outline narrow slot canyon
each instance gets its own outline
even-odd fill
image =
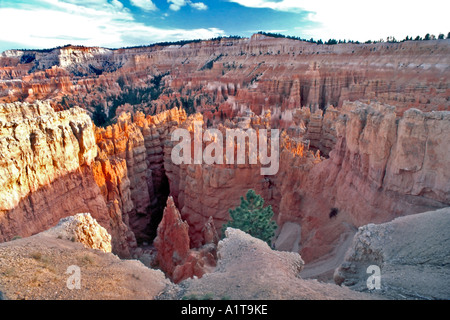
[[[157,229],[162,219],[164,210],[170,193],[170,187],[169,182],[167,178],[164,173],[158,193],[156,204],[151,210],[151,218],[146,230],[147,230],[149,237],[150,244],[152,244],[157,235]],[[139,239],[138,242],[139,244]]]

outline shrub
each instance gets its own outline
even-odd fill
[[[330,211],[329,216],[330,220],[332,218],[334,218],[338,215],[339,211],[337,208],[332,208]]]

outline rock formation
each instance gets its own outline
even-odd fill
[[[18,300],[143,300],[154,299],[172,285],[161,271],[147,268],[140,262],[136,260],[121,260],[115,255],[106,251],[111,250],[108,234],[87,214],[80,214],[62,219],[58,225],[49,230],[29,237],[16,239],[8,242],[0,243],[0,286],[3,299]],[[67,284],[76,285],[72,281],[77,275],[77,269],[80,277],[79,289],[71,287]],[[73,235],[74,239],[65,239]],[[92,250],[93,246],[101,250]]]
[[[42,233],[43,234],[50,235],[59,239],[63,239],[81,243],[87,248],[96,249],[106,252],[111,252],[111,236],[106,230],[106,229],[99,225],[95,219],[93,219],[89,213],[82,213],[61,219],[56,226]]]
[[[275,183],[282,192],[279,225],[286,221],[299,221],[302,231],[302,257],[309,261],[332,249],[323,240],[334,238],[333,242],[337,241],[342,233],[351,232],[352,227],[358,227],[371,222],[379,223],[388,221],[407,212],[416,213],[448,206],[450,189],[447,173],[440,170],[448,164],[448,147],[442,138],[450,135],[450,120],[448,112],[437,112],[425,113],[411,108],[401,116],[397,115],[394,107],[378,104],[345,103],[334,124],[336,135],[336,143],[328,158],[310,167],[308,172],[300,171],[294,174],[292,170],[299,170],[291,165],[285,166],[282,154],[279,175],[281,181]],[[335,219],[330,219],[330,212],[334,207],[338,212]],[[296,200],[295,207],[288,203]]]
[[[129,256],[131,249],[136,241],[121,213],[113,204],[106,202],[106,194],[102,193],[94,176],[97,160],[97,147],[91,118],[81,108],[75,108],[65,111],[55,112],[48,103],[37,102],[33,104],[24,103],[4,104],[0,105],[1,113],[0,118],[2,136],[0,137],[2,181],[4,186],[0,191],[0,241],[10,240],[15,236],[28,236],[44,230],[56,224],[59,219],[81,212],[89,212],[112,236],[113,251],[123,256]]]
[[[375,288],[371,291],[393,299],[448,299],[450,295],[450,283],[448,278],[450,261],[449,251],[450,239],[448,232],[450,225],[450,208],[445,208],[439,210],[410,215],[394,219],[393,221],[377,225],[371,224],[360,227],[346,255],[345,260],[335,273],[334,278],[337,283],[351,288],[355,290],[369,292],[367,281],[372,272],[368,273],[367,268],[373,264],[380,269],[380,289]]]
[[[303,261],[298,253],[284,252],[271,250],[265,242],[255,238],[237,229],[228,228],[226,232],[226,238],[219,242],[218,251],[218,266],[213,272],[206,274],[200,279],[189,279],[182,282],[177,297],[195,298],[199,299],[208,295],[213,299],[254,300],[294,300],[337,299],[341,300],[350,299],[374,299],[370,295],[353,292],[346,288],[341,288],[333,284],[320,283],[315,280],[303,280],[298,275],[303,266]]]
[[[3,242],[17,235],[26,236],[49,227],[61,218],[77,211],[82,212],[92,211],[94,216],[100,222],[108,222],[107,207],[103,205],[100,193],[94,181],[87,172],[97,153],[91,120],[87,114],[78,108],[55,113],[48,103],[38,103],[32,104],[0,104],[0,118],[1,132],[0,143],[1,153],[2,187],[0,191],[0,238]],[[63,201],[70,196],[71,202]]]
[[[189,225],[181,219],[181,216],[174,203],[172,197],[168,197],[167,204],[161,222],[158,227],[157,234],[154,244],[157,251],[157,257],[159,265],[164,272],[176,283],[188,278],[197,277],[202,277],[204,273],[215,266],[215,244],[214,242],[197,250],[190,250]],[[216,240],[213,234],[208,239],[212,241]],[[211,225],[207,225],[205,228],[211,230]],[[209,235],[215,231],[208,231]]]
[[[166,184],[167,179],[164,170],[163,158],[165,141],[171,129],[186,120],[186,115],[184,111],[175,108],[153,116],[146,116],[139,112],[135,114],[125,113],[121,114],[117,123],[106,128],[95,128],[96,139],[99,149],[99,154],[97,158],[100,163],[97,178],[98,184],[103,186],[104,193],[109,201],[117,200],[122,212],[126,215],[130,226],[138,240],[149,242],[154,239],[157,226],[161,218],[169,188]]]
[[[2,174],[1,205],[1,210],[10,210],[17,206],[21,199],[29,193],[37,191],[41,187],[46,185],[62,176],[77,170],[83,166],[89,166],[93,161],[96,155],[96,146],[92,128],[92,122],[88,115],[78,108],[56,114],[48,104],[39,103],[31,105],[17,103],[1,105],[0,117],[1,129],[1,152],[3,159],[1,167],[5,170]]]

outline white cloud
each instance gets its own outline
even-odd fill
[[[123,4],[118,0],[112,0],[111,3],[115,8],[119,10],[123,9]]]
[[[157,8],[155,4],[150,0],[130,0],[131,4],[135,6],[140,8],[145,11],[153,11],[157,10]]]
[[[175,11],[179,11],[181,7],[180,6],[175,4],[171,4],[169,7],[170,10]]]
[[[239,4],[243,6],[254,8],[269,8],[275,10],[285,11],[289,11],[298,10],[305,7],[301,3],[306,1],[298,0],[285,0],[281,1],[257,0],[229,0],[230,2],[234,2]]]
[[[207,10],[208,8],[203,2],[199,2],[193,3],[192,1],[188,0],[167,0],[168,4],[169,2],[170,4],[169,8],[174,11],[179,11],[181,7],[188,5],[193,8],[197,10]]]
[[[279,11],[292,12],[309,11],[308,17],[316,26],[300,29],[300,36],[327,39],[349,39],[362,41],[367,40],[377,40],[391,36],[401,39],[408,35],[413,36],[419,35],[423,36],[427,33],[445,33],[449,31],[448,17],[449,5],[440,0],[429,0],[425,2],[416,0],[403,1],[383,0],[374,1],[346,0],[337,1],[333,0],[312,1],[306,0],[284,0],[280,1],[266,0],[228,0],[244,6],[255,8],[268,8]]]
[[[184,0],[167,0],[168,4],[169,2],[170,4],[169,8],[174,11],[176,11],[180,10],[181,7],[186,5],[186,1]]]
[[[0,30],[9,30],[5,32],[0,32],[0,47],[2,41],[6,43],[17,43],[20,48],[49,48],[68,44],[92,46],[100,46],[113,48],[126,46],[143,45],[156,42],[171,41],[186,39],[207,39],[223,35],[225,31],[215,28],[179,29],[164,29],[146,25],[135,20],[128,9],[120,7],[116,1],[96,1],[96,7],[92,8],[56,0],[42,0],[51,6],[46,9],[40,9],[36,7],[18,8],[0,8]]]
[[[208,8],[204,3],[200,2],[196,3],[190,3],[190,6],[198,10],[207,10]]]

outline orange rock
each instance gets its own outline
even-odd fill
[[[188,278],[195,277],[202,277],[207,270],[215,266],[216,260],[215,252],[217,248],[215,244],[205,246],[198,250],[190,250],[189,226],[187,222],[183,221],[180,214],[173,201],[172,197],[168,197],[167,203],[162,220],[158,227],[157,236],[154,242],[155,247],[157,250],[157,257],[159,265],[164,272],[176,283]]]

